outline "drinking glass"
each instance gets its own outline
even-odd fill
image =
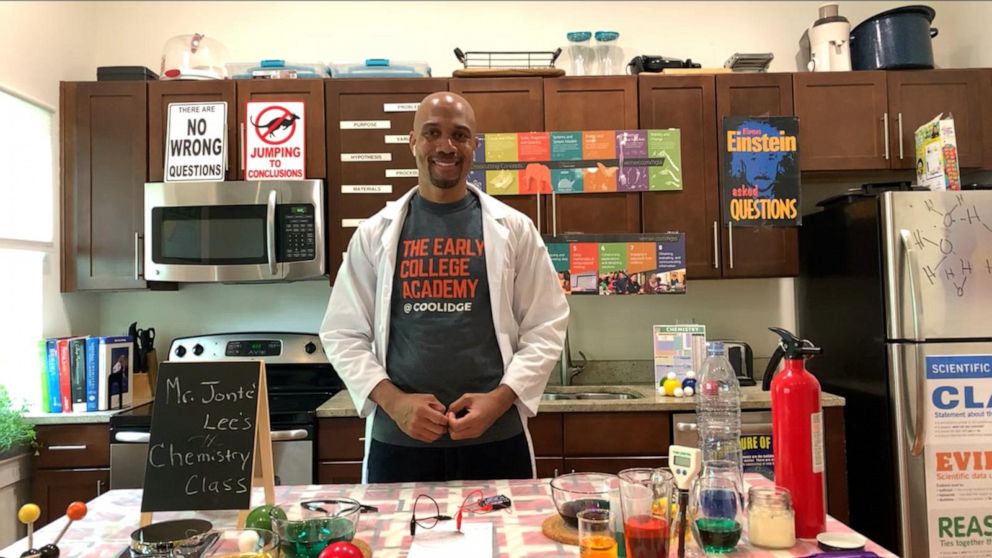
[[[745,513],[745,505],[744,494],[746,494],[744,487],[742,473],[739,466],[736,462],[728,460],[712,460],[704,462],[700,477],[705,478],[721,478],[733,483],[735,492],[739,495],[736,505],[741,512]],[[708,505],[720,505],[721,502],[713,500],[708,500]],[[728,517],[733,514],[733,510],[728,508],[725,513]],[[713,512],[716,514],[718,510]]]
[[[744,518],[740,492],[736,483],[729,479],[715,476],[701,476],[694,482],[690,497],[689,510],[693,535],[700,548],[707,554],[724,554],[734,551],[741,537]]]
[[[619,473],[621,506],[623,517],[623,532],[627,558],[664,558],[668,556],[669,538],[669,527],[671,523],[672,495],[674,484],[672,474],[666,469],[635,468],[623,470]]]
[[[617,545],[612,525],[612,515],[610,510],[600,509],[588,509],[578,513],[578,522],[580,558],[617,558],[618,554]]]
[[[230,529],[218,532],[218,540],[204,556],[211,558],[279,558],[279,539],[272,531],[261,529]]]
[[[323,549],[335,542],[353,540],[356,530],[362,504],[357,501],[344,498],[323,502],[318,509],[300,505],[285,506],[287,518],[271,517],[272,528],[280,540],[281,558],[317,558]]]

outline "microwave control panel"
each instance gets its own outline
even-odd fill
[[[308,261],[316,258],[315,211],[314,206],[309,204],[279,204],[277,208],[277,261],[282,262]]]

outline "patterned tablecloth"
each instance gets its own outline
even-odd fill
[[[481,488],[486,495],[504,494],[512,499],[513,509],[483,515],[467,516],[466,521],[491,521],[495,523],[499,558],[553,558],[578,556],[578,548],[563,545],[547,539],[541,532],[541,522],[555,511],[547,480],[501,480],[478,482],[455,482],[439,484],[419,483],[365,485],[276,486],[276,503],[291,504],[314,498],[349,497],[379,508],[379,513],[362,515],[357,536],[368,542],[376,558],[405,557],[410,544],[409,530],[410,510],[416,496],[421,493],[430,495],[438,501],[443,513],[453,514],[470,491]],[[89,513],[85,519],[71,526],[59,545],[62,558],[114,558],[128,543],[130,534],[138,525],[141,490],[112,490],[88,503]],[[806,556],[818,552],[814,544],[802,542],[787,551],[770,551],[752,548],[744,543],[729,557],[765,558]],[[236,512],[155,513],[155,521],[198,516],[210,520],[216,528],[233,527],[236,522]],[[64,516],[36,532],[35,547],[50,543],[67,520]],[[0,552],[0,556],[17,558],[28,546],[24,539]],[[828,518],[827,531],[850,532],[850,528],[832,518]],[[886,558],[895,555],[870,542],[867,548]],[[747,484],[762,485],[771,483],[759,476],[747,475]],[[264,499],[258,488],[252,496],[256,505]]]

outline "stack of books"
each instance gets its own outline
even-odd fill
[[[130,336],[108,337],[74,337],[52,338],[39,341],[39,349],[42,365],[42,411],[52,413],[87,412],[125,408],[131,404],[134,381],[133,377],[134,341]]]

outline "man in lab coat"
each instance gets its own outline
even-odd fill
[[[418,186],[359,226],[352,238],[334,285],[320,333],[326,354],[346,385],[360,416],[367,417],[364,480],[370,482],[469,480],[534,477],[533,453],[526,426],[528,417],[535,415],[548,377],[561,353],[569,309],[544,243],[530,219],[466,182],[477,145],[474,110],[465,99],[449,91],[428,95],[418,107],[409,141],[418,166]]]

